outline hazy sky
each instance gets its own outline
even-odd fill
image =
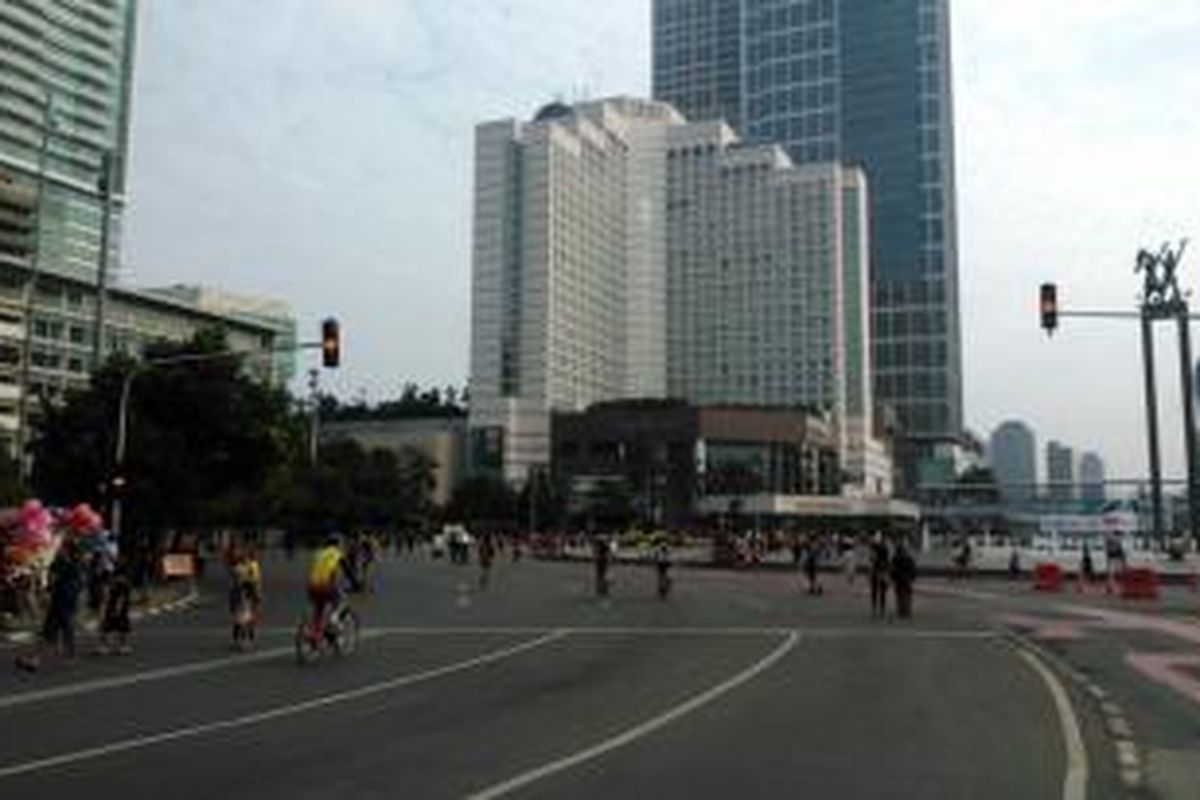
[[[303,331],[315,333],[319,318],[332,313],[344,321],[344,365],[329,385],[343,395],[388,396],[406,381],[464,384],[468,366],[472,128],[482,119],[530,115],[547,99],[649,93],[649,0],[143,0],[135,93],[132,209],[123,246],[126,277],[138,283],[202,282],[279,297],[294,305]],[[1182,271],[1189,287],[1200,277],[1200,1],[1182,0],[952,0],[967,422],[981,435],[1009,416],[1027,419],[1040,435],[1104,453],[1112,477],[1144,474],[1145,444],[1139,342],[1135,323],[1068,321],[1051,341],[1037,328],[1036,289],[1041,280],[1057,279],[1064,306],[1131,308],[1139,286],[1131,271],[1137,248],[1188,235],[1198,240]],[[1159,353],[1166,464],[1177,475],[1182,462],[1177,351],[1164,326]]]

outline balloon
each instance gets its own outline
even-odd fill
[[[81,503],[72,508],[66,515],[66,522],[73,532],[80,535],[92,534],[97,532],[103,527],[103,519],[87,503]]]

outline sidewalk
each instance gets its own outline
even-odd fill
[[[200,598],[195,582],[181,582],[176,584],[152,587],[145,601],[140,603],[136,596],[130,615],[132,622],[186,609],[195,604]],[[0,621],[0,643],[20,644],[34,640],[42,621],[23,618]],[[78,616],[80,630],[84,632],[94,632],[98,626],[98,620],[87,609],[81,609]]]

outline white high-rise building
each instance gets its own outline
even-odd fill
[[[570,107],[557,103],[544,107],[531,122],[504,121],[482,124],[476,131],[471,380],[472,459],[498,468],[509,481],[524,481],[531,468],[548,463],[550,411],[582,410],[597,402],[628,397],[665,397],[666,388],[665,153],[667,129],[685,124],[682,117],[666,104],[620,98]]]
[[[671,130],[668,157],[668,392],[701,405],[803,406],[829,416],[836,427],[844,469],[873,493],[891,493],[891,468],[883,446],[874,437],[869,326],[867,188],[863,172],[831,162],[797,166],[780,146],[743,146],[731,128],[720,122],[693,124]]]
[[[733,130],[721,122],[690,123],[664,103],[620,98],[575,105],[551,104],[527,124],[509,120],[481,125],[477,130],[470,428],[472,461],[518,482],[549,459],[549,417],[553,410],[581,410],[606,399],[672,397],[698,404],[806,407],[828,416],[838,433],[843,467],[859,487],[875,495],[891,493],[891,463],[874,435],[870,353],[866,182],[861,171],[836,164],[795,165],[780,147],[743,147]]]

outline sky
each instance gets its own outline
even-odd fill
[[[473,127],[482,120],[531,116],[543,102],[650,92],[650,0],[142,0],[135,82],[130,211],[123,238],[122,279],[141,285],[200,282],[279,298],[293,305],[302,333],[315,335],[322,316],[338,316],[343,327],[343,368],[324,374],[325,387],[343,396],[390,397],[406,382],[464,385],[468,370]],[[966,416],[970,429],[983,436],[1004,419],[1025,419],[1038,433],[1039,450],[1050,437],[1105,456],[1110,478],[1144,475],[1146,444],[1140,342],[1135,322],[1066,320],[1052,338],[1039,331],[1036,304],[1038,283],[1056,280],[1063,308],[1134,308],[1139,285],[1132,270],[1137,249],[1191,236],[1197,240],[1182,269],[1184,285],[1195,287],[1200,273],[1200,1],[1177,0],[1130,0],[952,0],[954,77]],[[1165,469],[1178,477],[1183,463],[1177,344],[1164,325],[1157,340]]]

